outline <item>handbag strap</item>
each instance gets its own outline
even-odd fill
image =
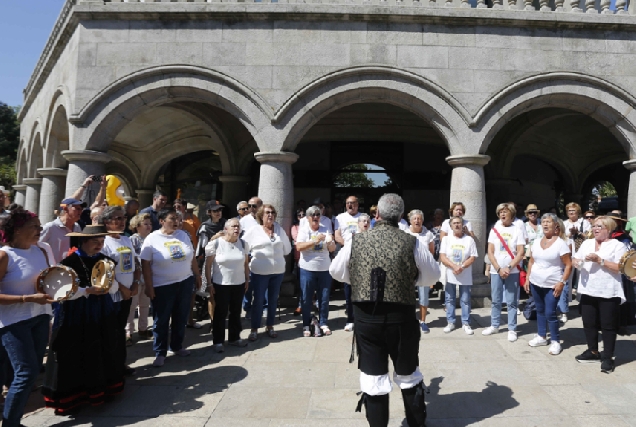
[[[46,260],[47,264],[47,266],[51,266],[49,258],[47,253],[46,250],[38,245],[36,245],[42,252]]]
[[[515,257],[506,242],[502,237],[495,227],[492,228],[493,231],[497,236],[503,245],[511,259],[514,260]],[[520,271],[522,271],[521,267],[517,264],[516,268]]]

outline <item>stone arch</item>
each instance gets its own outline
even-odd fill
[[[494,96],[482,106],[471,123],[475,130],[484,136],[476,141],[479,145],[471,148],[476,152],[485,153],[496,134],[513,118],[525,112],[548,107],[563,108],[585,114],[606,127],[622,146],[630,157],[636,154],[636,113],[632,106],[636,104],[636,99],[618,86],[602,79],[579,73],[546,73],[521,80],[503,90]]]
[[[23,179],[28,177],[28,167],[27,160],[28,156],[27,151],[24,140],[22,140],[20,144],[20,148],[18,152],[19,153],[17,158],[16,165],[16,184],[22,184]]]
[[[107,151],[110,143],[120,130],[135,117],[138,112],[145,108],[181,102],[195,102],[215,106],[231,114],[246,128],[258,143],[258,131],[270,121],[271,109],[259,95],[249,87],[226,75],[203,67],[187,66],[159,66],[145,69],[124,77],[114,82],[99,93],[84,106],[77,115],[70,116],[71,123],[83,125],[77,129],[77,139],[80,145],[72,148],[101,151]]]
[[[454,99],[452,95],[436,84],[421,76],[406,71],[388,67],[354,67],[333,73],[316,80],[295,93],[277,112],[273,120],[277,128],[283,132],[282,143],[279,149],[285,151],[293,151],[306,132],[323,117],[334,111],[346,106],[358,103],[387,103],[406,109],[431,124],[445,141],[452,155],[463,153],[462,140],[468,130],[469,115],[462,105]]]
[[[28,178],[38,178],[37,173],[37,169],[44,167],[44,154],[42,144],[42,139],[41,134],[39,131],[35,136],[31,145],[30,156],[30,160],[28,163]]]
[[[44,145],[45,167],[58,168],[66,168],[68,163],[61,154],[61,152],[70,149],[70,128],[68,120],[66,107],[61,103],[56,102],[47,126],[48,134]]]
[[[114,151],[110,151],[109,154],[112,159],[105,167],[109,174],[116,175],[121,181],[126,183],[127,190],[132,192],[136,189],[141,188],[140,181],[141,172],[138,166],[124,154]],[[136,194],[126,194],[132,197],[136,197]]]

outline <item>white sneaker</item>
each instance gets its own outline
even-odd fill
[[[347,323],[344,329],[344,331],[350,332],[353,331],[354,325],[353,323]]]
[[[213,349],[216,353],[220,353],[224,352],[224,349],[223,344],[220,343],[218,344],[213,345]]]
[[[449,333],[456,329],[456,328],[455,324],[453,324],[449,323],[443,330],[444,333]]]
[[[515,331],[509,331],[508,334],[508,341],[511,342],[515,342],[517,339],[517,332]]]
[[[557,341],[553,341],[549,347],[549,351],[548,349],[549,354],[553,355],[557,355],[561,353],[562,349],[562,348],[559,342]]]
[[[538,335],[534,335],[536,336],[528,342],[528,345],[532,347],[545,346],[549,345],[548,344],[546,339]]]
[[[469,325],[463,325],[463,328],[464,332],[468,335],[473,335],[474,333],[472,329]]]
[[[565,314],[562,314],[559,320],[564,324],[567,323],[568,319],[568,318],[567,314],[563,313]]]
[[[490,326],[488,327],[482,331],[482,335],[487,336],[498,333],[500,329]]]

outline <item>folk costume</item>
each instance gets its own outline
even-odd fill
[[[418,366],[420,330],[415,314],[416,302],[413,293],[413,286],[429,286],[435,283],[440,274],[438,266],[423,239],[403,232],[398,228],[398,224],[379,220],[373,228],[365,233],[355,234],[351,245],[346,245],[341,251],[330,270],[337,280],[349,280],[352,287],[352,298],[355,322],[354,330],[358,356],[358,366],[361,372],[360,379],[362,394],[357,410],[364,404],[370,427],[386,427],[389,419],[389,394],[392,388],[388,373],[388,357],[392,359],[395,371],[393,380],[401,388],[407,421],[410,427],[424,426],[426,418],[423,378]]]

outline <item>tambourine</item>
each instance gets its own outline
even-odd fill
[[[620,272],[630,278],[636,276],[636,270],[633,266],[633,264],[636,260],[636,250],[629,250],[622,256],[619,262],[619,268]]]
[[[78,292],[80,282],[75,271],[70,267],[62,265],[58,265],[44,269],[39,275],[36,281],[36,292],[46,294],[56,301],[64,301],[74,296]]]
[[[115,277],[115,266],[114,262],[108,259],[102,259],[96,263],[93,267],[91,275],[91,286],[98,289],[102,290],[104,293],[108,292],[112,285]]]

